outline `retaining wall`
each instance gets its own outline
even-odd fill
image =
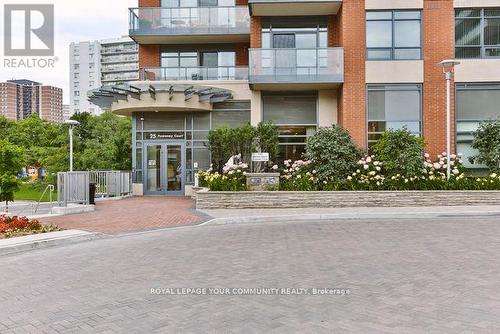
[[[200,210],[209,209],[237,209],[260,208],[320,208],[343,207],[401,207],[424,206],[456,206],[479,205],[500,205],[500,191],[352,191],[330,192],[291,192],[269,191],[245,192],[219,192],[201,191],[196,194],[196,208]]]

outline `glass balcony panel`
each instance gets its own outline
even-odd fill
[[[249,79],[251,83],[270,83],[277,82],[300,83],[332,83],[343,82],[343,48],[329,48],[327,49],[250,49],[250,68]]]
[[[250,20],[248,6],[234,6],[232,7],[195,7],[181,8],[149,7],[133,8],[129,9],[130,13],[129,26],[131,36],[138,35],[180,35],[203,34],[249,34]]]
[[[248,80],[248,68],[241,66],[215,66],[211,67],[207,66],[194,66],[192,67],[176,67],[170,68],[166,67],[148,68],[142,69],[141,76],[141,80],[156,81],[181,81],[204,80]]]

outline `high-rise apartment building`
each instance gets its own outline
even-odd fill
[[[119,38],[103,40],[100,42],[101,46],[101,80],[103,85],[108,86],[117,85],[138,80],[138,46],[132,39],[127,36]]]
[[[307,138],[318,128],[338,124],[347,129],[359,146],[368,150],[386,129],[407,128],[416,135],[425,137],[426,149],[434,155],[446,150],[446,81],[439,63],[446,59],[458,58],[461,64],[456,66],[452,94],[452,136],[454,150],[464,153],[465,159],[471,155],[471,133],[482,120],[500,117],[500,5],[497,0],[281,0],[139,0],[139,7],[130,9],[130,35],[139,45],[139,80],[126,89],[107,89],[92,97],[95,102],[110,106],[115,113],[133,117],[133,167],[136,172],[136,183],[142,183],[145,194],[180,194],[192,181],[196,170],[209,167],[211,158],[206,145],[208,130],[224,125],[236,126],[250,122],[255,125],[262,121],[271,121],[279,127],[281,159],[298,159],[304,151]]]
[[[42,119],[52,122],[63,122],[62,99],[63,92],[61,88],[46,85],[36,82],[28,80],[10,80],[0,84],[0,115],[4,116],[9,119],[16,121],[28,117],[33,114],[37,115]]]
[[[77,112],[88,112],[97,115],[103,111],[99,107],[88,100],[88,92],[97,89],[102,86],[109,86],[138,80],[138,47],[133,40],[127,36],[119,38],[88,42],[71,43],[70,48],[70,114]]]
[[[100,60],[101,62],[100,51],[100,44],[97,40],[92,42],[70,43],[70,114],[81,112],[87,112],[97,114],[101,112],[100,108],[88,101],[87,94],[88,91],[99,88],[101,85]]]

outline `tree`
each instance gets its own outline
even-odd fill
[[[324,180],[344,180],[352,171],[356,169],[356,165],[362,155],[360,149],[358,148],[349,134],[348,131],[338,126],[321,128],[312,136],[308,138],[306,146],[306,158],[314,161],[314,165],[320,178]]]
[[[423,138],[416,136],[405,128],[402,129],[385,131],[382,135],[380,140],[374,145],[374,152],[377,157],[383,164],[385,170],[386,176],[392,176],[398,174],[408,176],[416,176],[422,174],[424,159],[423,154],[425,144]]]
[[[19,190],[19,182],[17,175],[22,169],[25,164],[25,156],[22,148],[12,144],[5,140],[1,140],[0,143],[0,201],[5,201],[8,212],[8,202],[14,200],[14,193]]]
[[[469,158],[470,163],[477,163],[486,165],[492,173],[500,171],[500,120],[482,122],[479,127],[478,130],[473,133],[474,138],[472,144],[472,148],[478,150],[478,154]]]

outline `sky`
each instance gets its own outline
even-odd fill
[[[69,104],[69,43],[75,42],[113,38],[128,34],[128,7],[137,7],[138,0],[21,0],[0,0],[0,82],[12,79],[27,79],[62,88],[64,92],[64,103]],[[57,60],[53,69],[40,68],[34,69],[8,68],[4,66],[4,4],[53,4],[55,13],[55,56]]]

